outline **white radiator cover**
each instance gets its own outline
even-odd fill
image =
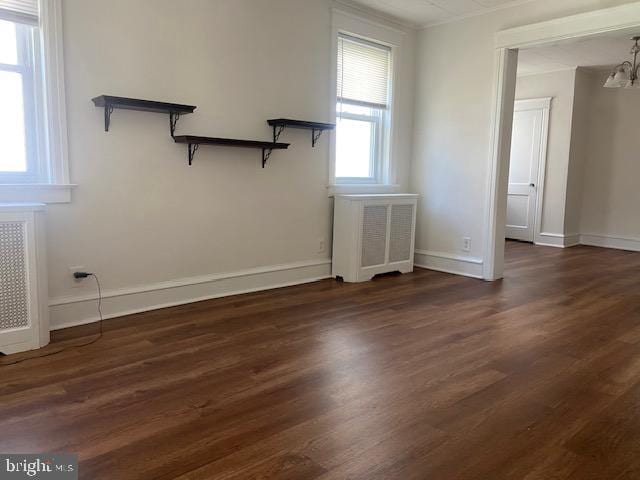
[[[413,271],[415,240],[415,225],[418,194],[389,194],[387,195],[339,195],[335,196],[333,247],[332,276],[341,278],[347,282],[360,282],[367,281],[377,274],[398,271],[405,273]]]
[[[49,343],[48,296],[44,228],[44,205],[36,204],[0,204],[0,353],[9,354],[39,348]]]

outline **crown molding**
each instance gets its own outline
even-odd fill
[[[387,27],[403,30],[417,31],[421,28],[421,24],[412,23],[402,19],[365,6],[352,0],[333,0],[333,8],[341,10],[356,16],[363,17],[369,21]]]

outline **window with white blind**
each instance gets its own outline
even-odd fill
[[[391,117],[390,95],[391,75],[391,49],[386,46],[341,33],[338,37],[337,50],[337,86],[335,168],[335,181],[349,184],[366,183],[376,184],[382,181],[384,159],[388,154]]]
[[[0,0],[0,201],[68,201],[68,194],[63,187],[69,187],[66,153],[66,121],[65,117],[62,58],[61,0]]]

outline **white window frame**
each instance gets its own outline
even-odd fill
[[[19,74],[22,81],[25,145],[26,166],[27,170],[23,172],[0,172],[0,183],[18,184],[33,183],[41,176],[41,165],[38,152],[38,117],[36,108],[35,87],[37,73],[34,58],[38,59],[38,47],[33,36],[29,34],[30,28],[15,22],[16,30],[17,61],[15,65],[9,64],[0,64],[0,71]]]
[[[388,112],[383,112],[378,116],[358,114],[343,111],[339,115],[340,118],[366,122],[372,124],[373,133],[371,140],[370,171],[374,172],[372,177],[336,177],[335,184],[344,184],[348,185],[359,184],[380,184],[381,182],[383,168],[382,167],[385,156],[386,145],[385,132],[388,128]],[[356,102],[347,102],[337,102],[357,106]]]
[[[360,16],[335,7],[332,12],[332,55],[331,64],[332,68],[331,81],[331,116],[333,123],[337,121],[338,116],[337,107],[338,103],[337,84],[338,36],[344,35],[362,39],[377,44],[389,47],[391,51],[391,59],[389,97],[389,107],[387,113],[382,120],[382,137],[377,145],[381,148],[375,179],[367,178],[336,178],[336,135],[331,136],[328,191],[330,196],[337,194],[368,193],[393,193],[399,190],[397,183],[397,166],[395,160],[398,148],[397,133],[394,119],[399,119],[398,102],[394,101],[397,97],[399,69],[399,56],[406,33],[390,26]],[[347,118],[347,114],[343,113],[342,117]]]
[[[35,92],[31,100],[36,102],[36,123],[39,127],[36,135],[37,139],[35,147],[37,152],[38,176],[34,178],[32,183],[12,183],[9,177],[4,174],[0,180],[0,202],[24,202],[65,203],[71,201],[71,191],[74,186],[69,177],[67,128],[62,27],[62,0],[39,0],[39,34],[33,43],[37,59],[33,76],[40,85],[24,94]]]

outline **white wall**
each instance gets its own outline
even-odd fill
[[[568,172],[565,219],[565,228],[564,232],[568,239],[574,238],[581,230],[580,224],[585,166],[587,156],[589,151],[590,103],[591,92],[588,71],[583,68],[578,68],[575,75],[574,90],[574,97],[572,118],[571,145]],[[576,240],[569,240],[569,245]]]
[[[99,274],[107,297],[103,308],[108,316],[170,303],[329,275],[332,203],[327,194],[329,141],[325,136],[313,150],[309,131],[287,130],[280,140],[293,143],[288,151],[275,151],[264,170],[260,168],[260,151],[201,146],[193,166],[188,168],[186,146],[174,144],[168,133],[168,116],[115,110],[110,133],[103,132],[103,112],[91,103],[92,96],[109,94],[198,105],[197,113],[181,118],[176,133],[254,139],[270,139],[267,118],[286,117],[324,121],[328,119],[332,100],[330,96],[331,0],[110,0],[63,0],[66,85],[72,182],[78,184],[71,203],[48,207],[48,245],[53,327],[95,319],[94,284],[75,285],[68,269],[77,265]],[[411,152],[414,34],[408,30],[400,70],[402,116],[396,119],[400,133],[398,155],[399,181],[406,190]],[[285,264],[289,269],[271,275],[271,266]],[[231,280],[218,277],[225,272],[240,272]],[[325,241],[326,251],[318,251],[321,239]]]
[[[571,140],[574,97],[575,70],[566,70],[536,75],[519,76],[516,85],[516,99],[520,100],[536,98],[552,97],[549,122],[547,154],[541,228],[541,232],[561,235],[565,234],[565,201],[567,197],[567,187]]]
[[[640,190],[638,183],[640,176],[640,136],[638,132],[637,113],[640,109],[640,90],[612,89],[602,88],[608,72],[593,72],[588,75],[589,98],[588,109],[589,127],[586,144],[587,150],[582,193],[582,206],[580,218],[580,229],[585,243],[634,249],[640,249],[640,215],[637,210],[640,205]]]
[[[455,259],[448,269],[464,273],[477,268],[474,262],[483,261],[487,204],[490,135],[493,93],[495,85],[495,33],[503,29],[631,2],[627,0],[541,0],[452,23],[427,28],[420,33],[418,41],[418,53],[414,147],[411,179],[413,192],[421,194],[416,247],[420,250]],[[462,251],[462,239],[465,235],[472,238],[471,252]]]

